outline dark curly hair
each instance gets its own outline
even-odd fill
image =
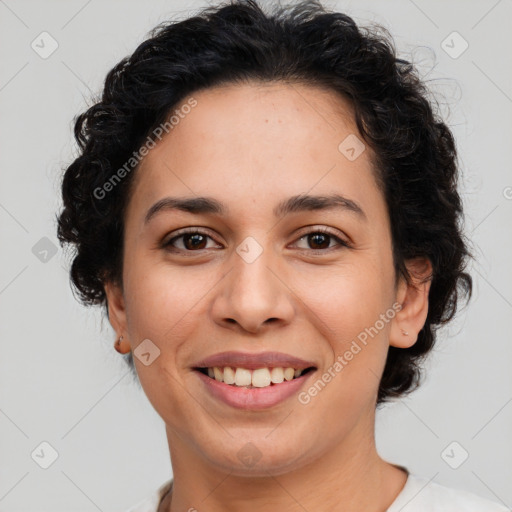
[[[108,280],[122,285],[123,220],[137,166],[127,170],[126,164],[157,127],[163,124],[176,105],[194,92],[219,85],[261,81],[277,81],[321,86],[340,94],[352,104],[359,133],[375,153],[376,178],[386,200],[391,226],[396,277],[403,276],[409,284],[413,282],[404,262],[412,257],[428,257],[433,267],[427,319],[414,345],[406,349],[390,347],[378,394],[377,405],[392,397],[402,396],[417,388],[421,379],[420,363],[434,345],[436,329],[454,317],[461,295],[471,298],[472,278],[465,270],[470,254],[462,232],[462,203],[457,190],[458,170],[456,149],[452,133],[434,110],[428,91],[412,63],[397,57],[392,37],[383,27],[360,28],[348,15],[327,10],[316,0],[297,2],[288,6],[279,6],[269,15],[253,0],[232,0],[216,7],[207,7],[191,18],[158,25],[129,57],[123,59],[107,74],[101,99],[76,118],[74,130],[80,153],[65,171],[62,184],[63,209],[57,219],[60,244],[72,244],[75,251],[69,276],[83,303],[103,305],[108,316],[108,305],[103,284]],[[124,167],[123,179],[112,182],[114,175]],[[126,360],[135,374],[131,352]]]

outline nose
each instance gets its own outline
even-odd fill
[[[289,324],[292,320],[295,313],[293,301],[293,294],[280,268],[279,263],[272,257],[270,249],[266,249],[252,262],[247,261],[237,253],[232,254],[232,269],[221,282],[212,308],[212,312],[215,322],[226,328],[237,329],[255,334],[263,331],[271,325],[282,326]]]

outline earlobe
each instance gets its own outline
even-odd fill
[[[418,334],[424,325],[428,314],[429,299],[429,294],[432,277],[432,266],[429,258],[417,258],[406,261],[406,266],[411,277],[411,282],[408,284],[404,278],[400,279],[396,300],[401,304],[401,308],[395,316],[391,325],[389,345],[399,348],[407,348],[413,345],[417,340]]]

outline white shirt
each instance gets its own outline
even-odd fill
[[[386,512],[511,512],[512,510],[501,504],[481,497],[473,493],[463,490],[452,488],[430,481],[426,478],[409,473],[405,486]],[[173,483],[172,479],[163,484],[153,493],[126,512],[156,512],[161,499]]]

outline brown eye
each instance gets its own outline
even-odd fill
[[[331,236],[323,233],[315,233],[307,235],[308,243],[312,249],[323,249],[328,248],[330,244],[330,240]]]
[[[318,251],[327,252],[327,250],[343,247],[349,247],[349,244],[337,236],[321,229],[317,229],[303,235],[299,238],[297,243],[302,242],[307,246],[298,247],[301,249],[309,249],[313,251]]]
[[[184,247],[191,250],[196,249],[204,249],[206,245],[206,241],[207,237],[197,233],[195,234],[189,234],[183,235]]]
[[[194,252],[213,247],[214,245],[208,245],[208,242],[213,240],[210,236],[204,233],[196,231],[188,231],[190,232],[185,232],[173,237],[163,244],[164,249],[171,251]]]

